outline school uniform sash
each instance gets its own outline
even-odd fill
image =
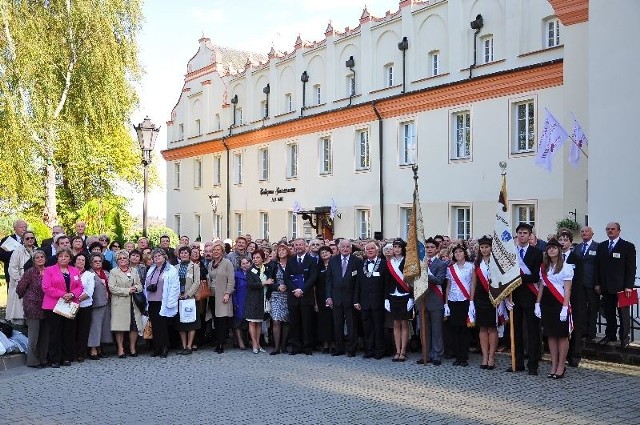
[[[530,270],[523,260],[519,255],[516,255],[520,269],[520,273],[522,276],[526,275],[530,275],[532,274]],[[534,283],[527,283],[526,285],[529,290],[537,297],[538,293],[538,290]]]
[[[549,279],[546,271],[543,264],[541,267],[541,276],[544,283],[556,300],[564,307],[564,297],[555,286]],[[569,336],[571,336],[572,331],[573,333],[574,326],[572,318],[572,308],[570,302],[568,305],[568,314],[567,319],[569,322]]]
[[[449,269],[454,281],[457,285],[464,297],[468,300],[470,300],[470,295],[461,281],[455,270],[455,268],[453,264],[449,266]]]
[[[403,280],[399,275],[398,271],[396,271],[395,267],[391,264],[391,260],[387,262],[388,269],[390,273],[395,280],[396,282],[405,292],[410,293],[410,289],[409,287]]]
[[[480,267],[476,267],[475,271],[478,278],[486,292],[489,293],[489,286],[490,284]]]

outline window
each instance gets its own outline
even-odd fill
[[[367,239],[371,237],[370,226],[370,210],[366,209],[356,209],[356,215],[357,231],[356,231],[358,238],[363,239]]]
[[[453,207],[453,218],[454,216],[453,225],[453,233],[455,236],[455,238],[465,240],[469,239],[471,235],[471,207]]]
[[[222,220],[222,219],[221,215],[217,214],[213,214],[213,237],[216,238],[221,238]]]
[[[531,225],[535,227],[536,222],[535,217],[535,204],[514,204],[513,207],[514,219],[512,223],[516,226],[520,223],[526,223]]]
[[[242,155],[241,153],[237,153],[235,154],[234,155],[234,183],[238,185],[242,184],[243,180],[242,169],[243,164],[242,163]]]
[[[415,135],[415,126],[414,121],[402,123],[400,126],[401,129],[400,134],[400,146],[399,165],[410,165],[416,163],[417,151],[417,147]]]
[[[545,21],[545,47],[549,48],[554,47],[560,45],[560,23],[558,19],[554,17]]]
[[[453,114],[453,134],[452,159],[462,159],[469,158],[471,154],[471,143],[470,120],[470,111],[462,111]]]
[[[261,212],[260,215],[260,237],[264,239],[269,239],[269,216],[267,212]]]
[[[221,156],[217,155],[213,157],[213,185],[221,185]]]
[[[199,157],[194,160],[194,188],[201,188],[202,186],[202,161]]]
[[[181,217],[179,214],[175,214],[177,215],[174,215],[174,229],[177,235],[181,235],[182,234],[181,223]]]
[[[535,145],[535,115],[534,100],[528,100],[526,101],[513,104],[514,138],[513,153],[533,152]]]
[[[298,176],[298,144],[292,143],[287,145],[287,178],[294,178]]]
[[[234,214],[235,220],[236,232],[236,236],[243,236],[243,218],[242,213],[236,213]]]
[[[200,119],[196,119],[195,122],[195,134],[196,136],[200,136],[202,134],[201,129],[201,123]]]
[[[393,63],[391,63],[384,66],[384,83],[385,87],[392,87],[394,83],[394,70]]]
[[[370,168],[370,148],[368,134],[368,130],[361,130],[357,132],[356,147],[356,170],[366,170]]]
[[[332,174],[332,151],[331,140],[328,136],[320,140],[320,148],[319,152],[320,158],[320,174]]]
[[[352,74],[351,74],[346,77],[347,96],[355,96],[356,92],[356,80],[354,75]]]
[[[181,186],[181,166],[180,162],[175,162],[174,165],[174,189],[179,190]]]
[[[439,50],[435,50],[429,53],[430,75],[431,76],[435,76],[439,75],[440,71],[440,66],[439,62],[440,58]]]
[[[298,215],[293,212],[288,212],[289,226],[290,233],[291,239],[295,239],[299,237]]]
[[[200,238],[201,239],[202,232],[201,223],[201,215],[197,213],[195,214],[194,215],[194,222],[196,234],[195,233],[196,238]]]
[[[483,53],[483,63],[489,63],[494,61],[494,48],[493,37],[491,36],[487,36],[482,39]]]
[[[258,150],[259,170],[259,180],[264,181],[269,179],[269,156],[267,148],[262,148]]]
[[[290,93],[286,93],[285,96],[285,110],[286,112],[290,112],[293,111],[293,105],[292,94]]]
[[[215,120],[216,130],[221,130],[221,119],[220,114],[215,114]]]
[[[236,108],[236,125],[238,126],[243,125],[243,113],[242,108]]]
[[[400,207],[400,222],[399,220],[400,226],[399,233],[401,238],[408,241],[409,230],[409,226],[412,209],[412,207]]]
[[[316,105],[320,105],[322,104],[321,93],[321,86],[319,85],[314,85],[314,100]]]
[[[178,140],[183,140],[184,138],[184,124],[182,123],[180,123],[178,129],[179,127],[179,133]]]

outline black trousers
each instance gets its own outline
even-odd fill
[[[585,334],[587,325],[586,320],[586,288],[581,285],[572,286],[570,302],[571,302],[574,329],[570,339],[567,358],[579,360],[582,356],[582,350],[583,344],[581,339]]]
[[[602,293],[602,301],[605,313],[606,325],[605,335],[614,340],[619,335],[620,341],[630,337],[630,307],[621,308],[617,308],[617,294]],[[619,330],[617,324],[616,309],[620,320]],[[619,331],[617,336],[616,333],[617,329]]]
[[[334,305],[333,310],[334,330],[336,351],[339,352],[345,352],[344,351],[353,352],[357,351],[357,337],[354,324],[353,306]],[[344,328],[346,322],[348,340],[346,346],[344,340]]]
[[[48,359],[49,363],[60,363],[63,361],[73,361],[75,353],[76,327],[76,319],[68,319],[55,313],[51,310],[45,310],[45,319],[49,326],[49,342]]]
[[[361,312],[365,351],[366,354],[372,354],[381,356],[384,355],[385,348],[384,343],[384,309],[363,309]]]
[[[523,307],[516,304],[513,309],[514,323],[511,325],[514,326],[514,341],[512,341],[512,349],[515,349],[516,367],[524,367],[524,329],[526,325],[527,341],[526,340],[527,347],[528,358],[527,367],[531,370],[537,370],[541,352],[541,343],[540,320],[534,315],[534,307]]]
[[[92,307],[84,307],[79,309],[76,318],[77,326],[76,335],[76,356],[79,358],[83,358],[86,356],[88,339],[89,334],[91,325],[92,313]]]
[[[293,300],[290,296],[288,299],[289,321],[289,337],[291,344],[291,351],[295,353],[302,351],[309,351],[313,349],[314,328],[313,330],[314,319],[313,317],[314,313],[313,306],[304,304],[299,300]]]
[[[585,332],[588,339],[595,339],[597,332],[597,319],[600,308],[600,295],[596,293],[593,288],[588,288],[584,287],[585,297]]]
[[[228,335],[229,324],[232,318],[227,316],[217,317],[215,311],[215,297],[211,296],[213,297],[209,297],[209,307],[212,313],[214,326],[215,330],[215,340],[216,348],[223,348]]]
[[[161,305],[161,301],[149,301],[148,314],[149,312],[149,320],[151,320],[153,337],[153,345],[156,352],[160,352],[165,349],[168,349],[170,344],[169,337],[169,328],[173,319],[159,315]]]

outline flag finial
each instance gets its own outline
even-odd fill
[[[499,166],[501,170],[501,175],[505,176],[506,175],[507,163],[506,161],[500,161],[499,164]]]

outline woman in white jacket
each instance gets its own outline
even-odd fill
[[[16,288],[25,271],[25,265],[31,260],[35,250],[35,237],[34,233],[30,231],[26,231],[23,236],[23,245],[15,250],[11,256],[8,271],[10,280],[9,281],[8,295],[6,311],[6,319],[17,325],[22,325],[26,324],[23,309],[23,301],[18,296],[16,292]]]

